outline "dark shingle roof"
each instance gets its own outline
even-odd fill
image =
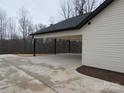
[[[81,23],[89,14],[85,14],[85,15],[74,17],[68,19],[60,22],[56,24],[50,26],[46,28],[42,29],[41,30],[36,32],[35,34],[44,33],[50,32],[54,32],[59,30],[62,29],[60,30],[65,30],[70,28],[74,28],[78,26],[77,25]]]
[[[93,12],[78,16],[74,17],[68,19],[55,24],[48,27],[40,30],[30,35],[36,35],[40,34],[49,33],[63,31],[74,29],[78,29],[82,27],[83,26],[88,22],[99,13],[110,4],[113,3],[111,2],[115,0],[106,0],[94,11]]]

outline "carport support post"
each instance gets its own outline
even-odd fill
[[[33,56],[36,56],[36,40],[37,39],[33,38]]]
[[[68,40],[68,52],[71,53],[71,42],[72,41]]]
[[[57,42],[55,37],[54,42],[54,54],[56,54],[56,44]]]

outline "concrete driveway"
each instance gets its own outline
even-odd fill
[[[124,86],[120,86],[122,85],[112,83],[98,79],[97,79],[83,75],[82,75],[75,71],[75,68],[81,65],[81,56],[77,55],[50,55],[46,56],[30,57],[21,57],[14,55],[1,55],[0,58],[0,93],[124,93]]]

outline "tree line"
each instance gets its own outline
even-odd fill
[[[40,23],[38,24],[34,24],[30,16],[29,17],[29,13],[28,10],[23,7],[18,10],[18,16],[16,20],[15,21],[14,17],[9,17],[6,12],[5,10],[0,9],[0,53],[4,54],[5,53],[26,53],[27,50],[33,51],[32,50],[32,37],[31,39],[30,34],[36,31],[46,27],[46,25]],[[29,49],[27,49],[27,47],[28,46],[30,46]]]
[[[62,17],[63,19],[67,19],[72,17],[82,15],[86,13],[89,13],[95,10],[99,5],[105,1],[106,0],[66,0],[62,2],[61,2],[60,6],[60,10],[59,13]]]
[[[47,26],[41,23],[35,24],[34,24],[32,19],[30,16],[30,14],[26,8],[23,7],[18,10],[18,15],[16,20],[14,17],[9,17],[6,12],[5,10],[0,9],[0,53],[4,54],[5,53],[32,53],[32,39],[30,36],[30,34],[46,27]],[[61,2],[60,6],[59,15],[62,16],[62,20],[63,20],[76,16],[82,15],[86,13],[92,12],[100,3],[98,5],[98,0],[68,0]],[[43,40],[43,39],[39,41],[38,40],[37,50],[38,48],[37,52],[41,52],[42,49],[42,52],[49,52],[53,50],[52,47],[54,47],[53,43],[54,43],[54,40],[51,39],[49,43],[49,39],[45,40],[45,44]],[[75,44],[71,47],[75,47],[76,45],[76,48],[72,49],[72,52],[77,51],[77,52],[81,52],[81,42],[73,41],[70,43]],[[60,45],[61,49],[58,49],[58,51],[60,51],[67,52],[68,47],[64,46],[64,42],[65,44],[68,43],[64,40],[59,40],[58,44]],[[66,51],[62,51],[64,50],[64,47]],[[51,20],[52,24],[54,23]],[[51,46],[52,44],[53,46]],[[80,49],[79,47],[80,45]],[[76,50],[77,49],[79,50]]]

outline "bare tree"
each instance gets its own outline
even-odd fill
[[[96,4],[98,0],[87,0],[87,2],[85,2],[84,9],[85,14],[86,13],[91,12],[95,9],[96,5]]]
[[[61,15],[64,19],[68,19],[68,18],[80,15],[91,12],[95,9],[96,5],[96,4],[98,0],[67,0],[67,1],[62,3],[60,7],[61,10],[59,14],[61,14]]]
[[[26,39],[24,38],[28,37],[28,29],[29,21],[28,12],[24,7],[20,9],[19,12],[19,21],[18,19],[19,26],[19,30],[22,34],[23,39]]]
[[[73,16],[73,5],[72,7],[73,3],[72,5],[72,0],[66,0],[68,1],[63,1],[65,2],[61,3],[60,7],[61,11],[60,9],[60,15],[65,19],[67,19]]]
[[[22,34],[23,42],[24,45],[23,48],[25,52],[25,48],[26,46],[25,47],[26,42],[25,44],[26,40],[26,39],[32,31],[32,26],[31,28],[32,25],[31,20],[29,20],[28,12],[24,7],[20,9],[19,12],[19,20],[18,21],[19,25],[19,29]]]
[[[27,31],[28,29],[27,34],[28,36],[32,33],[34,32],[34,25],[32,21],[30,19],[28,22],[28,27]]]
[[[73,3],[74,8],[74,12],[75,16],[82,14],[84,14],[85,8],[84,10],[84,6],[86,2],[85,0],[74,0]]]
[[[18,33],[17,31],[16,33],[16,24],[13,18],[11,16],[8,20],[7,30],[8,32],[8,38],[11,39],[18,39],[19,38]]]
[[[91,12],[97,7],[98,0],[74,0],[74,8],[76,17],[78,15],[79,15]]]
[[[34,30],[35,32],[42,29],[46,27],[46,25],[40,23],[35,25]]]
[[[4,10],[0,10],[0,39],[5,39],[6,38],[6,34],[7,24],[7,16],[5,11]]]

